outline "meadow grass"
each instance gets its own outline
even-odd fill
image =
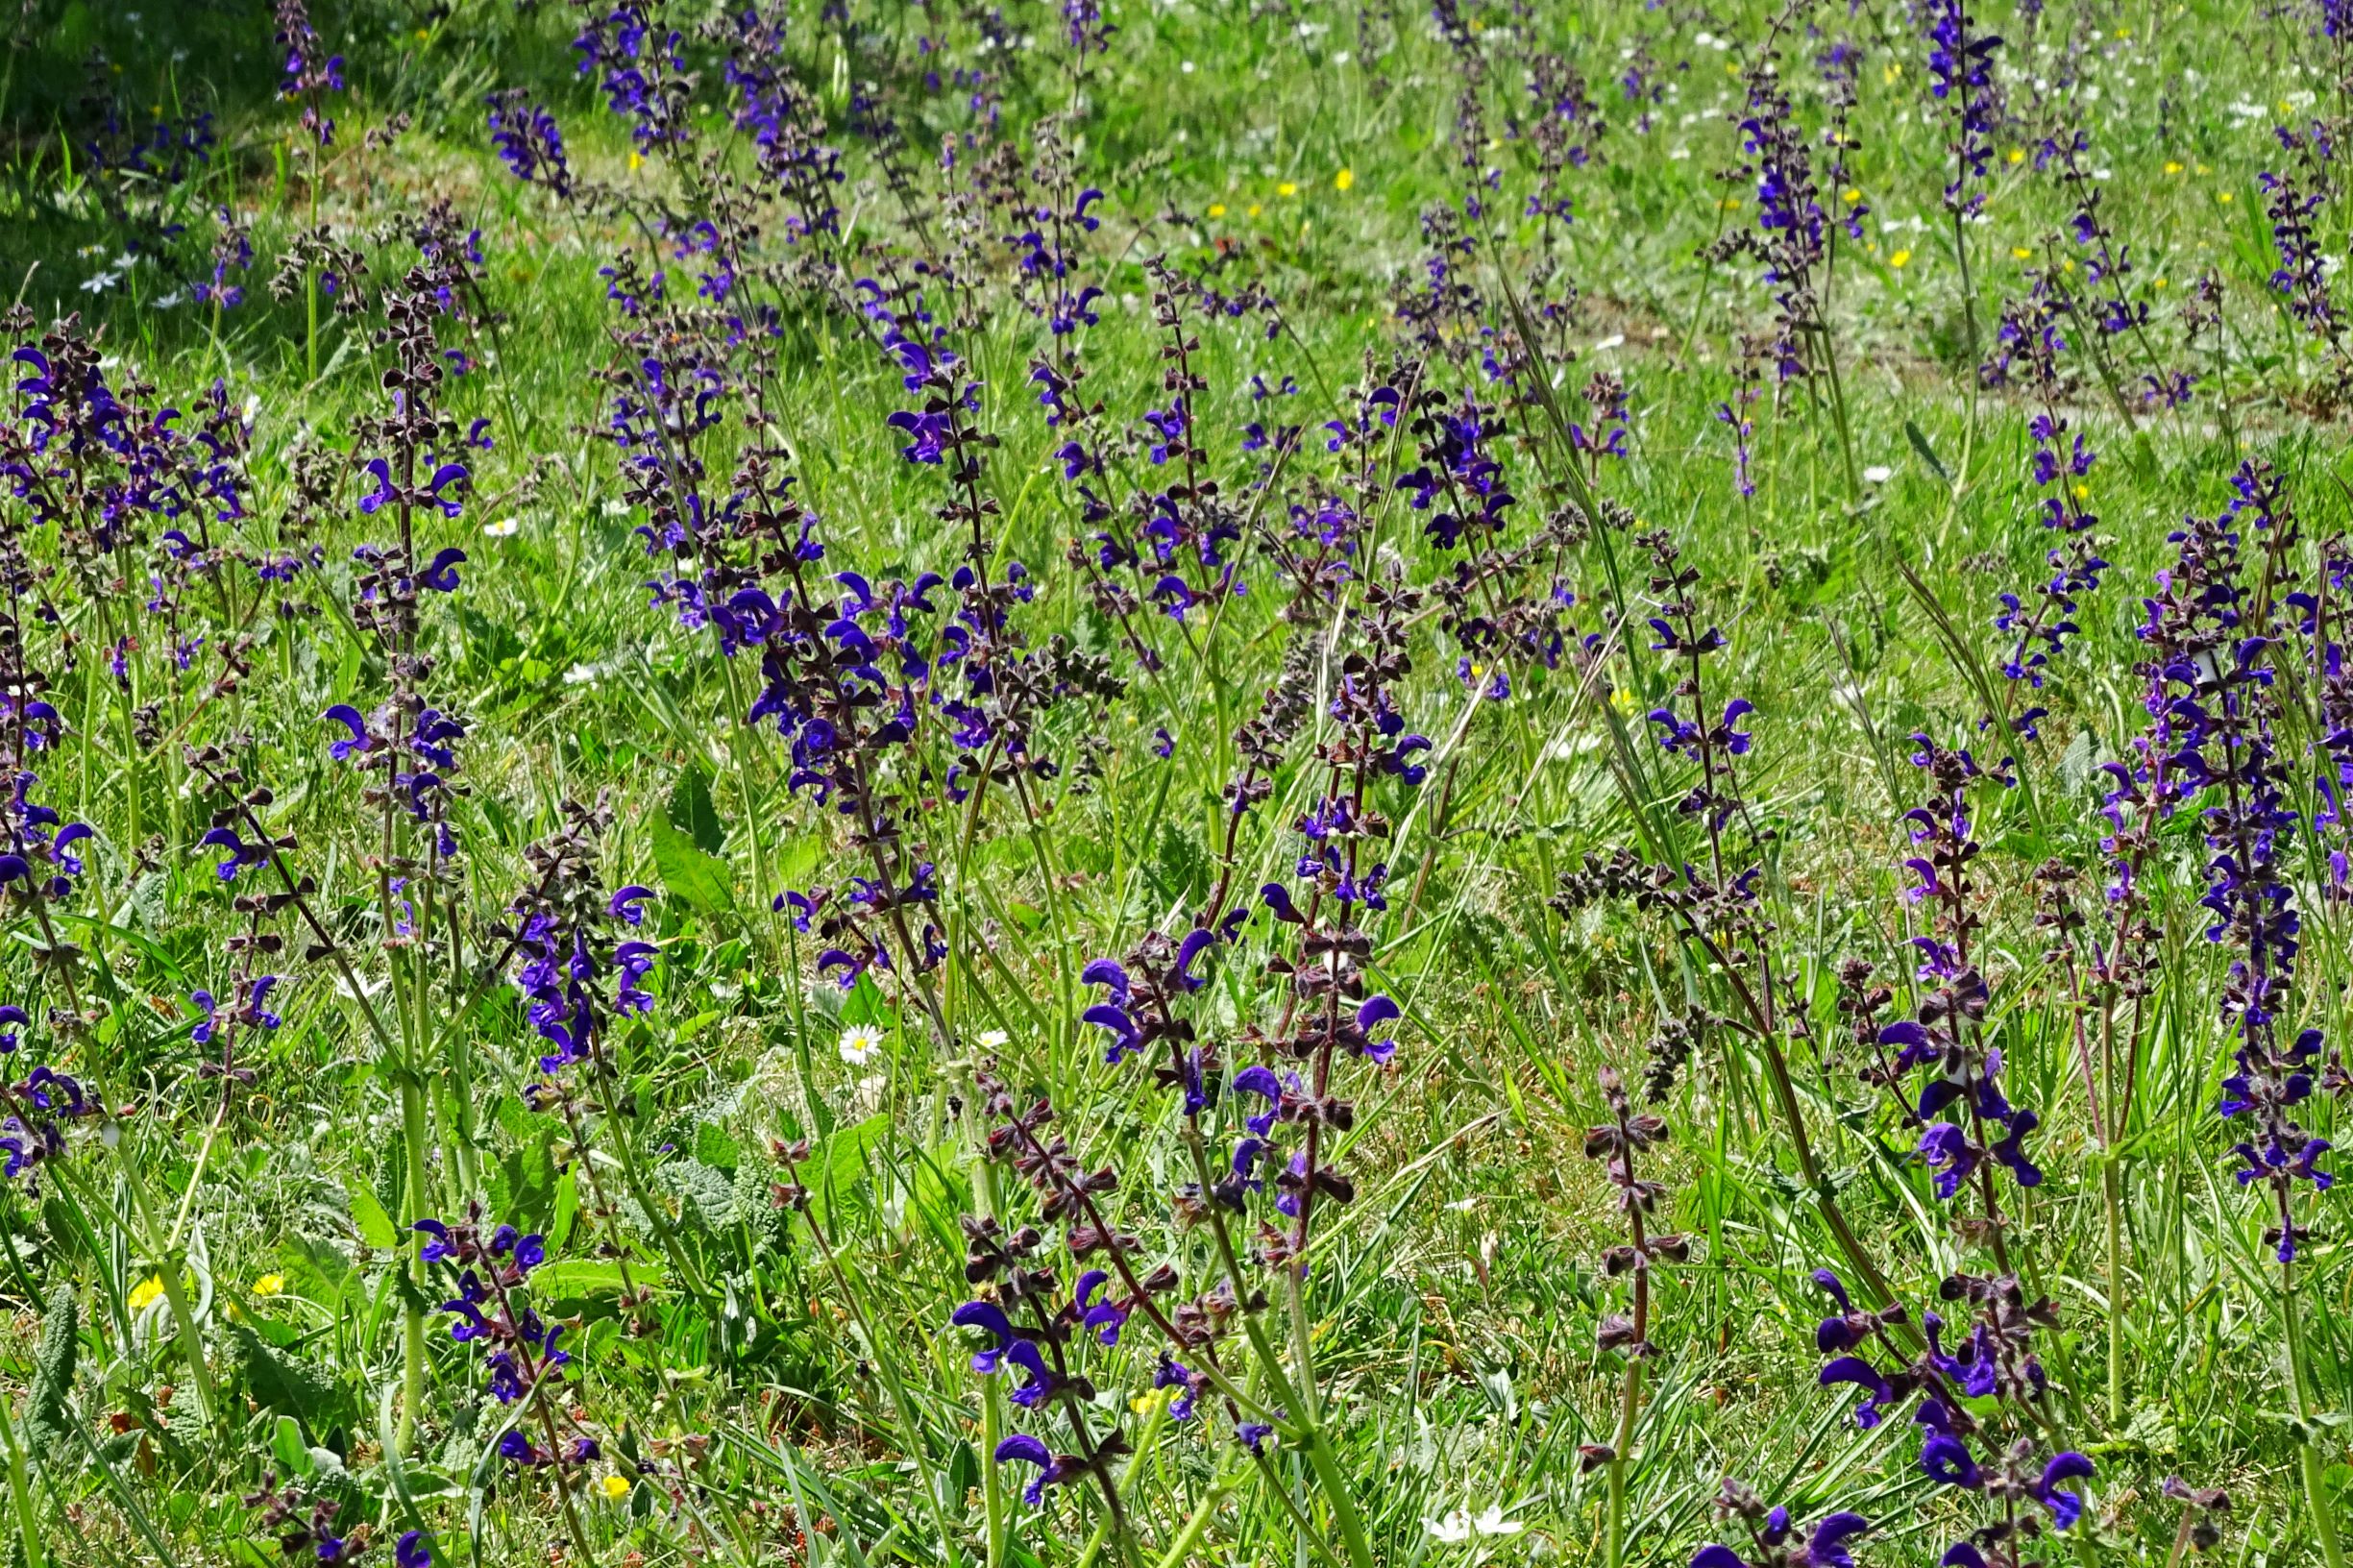
[[[2159,573],[2194,581],[2175,530],[2242,502],[2233,625],[2168,691],[2259,723],[2280,815],[2261,858],[2303,932],[2277,1029],[2321,1031],[2301,1122],[2329,1138],[2346,988],[2338,654],[2348,376],[2330,295],[2348,227],[2333,160],[2282,143],[2348,129],[2338,7],[1989,3],[1967,25],[2000,38],[1974,131],[1930,63],[1946,5],[783,5],[329,4],[143,7],[40,3],[12,24],[1,269],[23,306],[8,425],[6,737],[16,794],[0,992],[12,1004],[0,1366],[12,1558],[43,1564],[311,1560],[1013,1564],[1687,1562],[1707,1542],[1795,1568],[1814,1519],[1850,1509],[1873,1528],[1812,1563],[1924,1564],[2046,1500],[1931,1479],[1912,1384],[1870,1430],[1819,1376],[1826,1267],[1866,1311],[1903,1303],[1871,1354],[1892,1371],[1949,1279],[2015,1278],[2041,1382],[1954,1399],[1989,1473],[2011,1439],[2090,1459],[2085,1521],[2063,1533],[1976,1537],[1985,1561],[2173,1562],[2211,1517],[2224,1561],[2335,1564],[2352,1506],[2353,1285],[2333,1195],[2283,1176],[2304,1240],[2283,1292],[2269,1178],[2233,1180],[2234,974],[2249,852],[2218,876],[2254,727],[2222,735],[2133,864],[2142,923],[2111,939],[2114,761],[2145,758]],[[1919,1153],[1923,1073],[1875,1087],[1879,1036],[1968,969],[1991,996],[1952,1049],[2038,1116],[2026,1187],[1992,1154],[1950,1199]],[[1810,159],[1823,240],[1802,299],[1730,241],[1758,230],[1758,112]],[[2032,684],[1998,617],[2078,541],[2103,562]],[[1969,784],[1965,891],[1916,869],[1934,784],[1920,737],[2014,774]],[[1032,1300],[1059,1384],[1026,1405],[962,1307]],[[500,158],[484,99],[518,88],[561,129],[565,174]],[[475,1205],[545,1247],[421,1260],[415,1224]],[[1304,1069],[1248,1185],[1214,1190],[1260,1106],[1239,1072]],[[2041,304],[2050,367],[1989,378],[2006,310]],[[1077,1275],[1170,1263],[1175,1282],[1121,1299],[1110,1345]],[[1038,1226],[1042,1294],[1014,1287],[987,1221]],[[1717,1507],[1731,1477],[1802,1523],[1785,1544]],[[487,1333],[453,1338],[459,1263],[497,1285]],[[2300,179],[2312,238],[2283,255],[2271,172]],[[1294,1152],[1336,1168],[1305,1220],[1277,1177]],[[1047,1147],[1098,1170],[1108,1245]],[[957,570],[919,606],[886,635],[894,585]],[[927,399],[948,431],[944,463],[906,456]],[[1910,943],[1960,930],[1969,962],[1934,974]],[[2054,485],[2034,465],[2079,435],[2097,460]],[[2252,461],[2283,487],[2259,521],[2232,481]],[[1096,1462],[1021,1495],[1073,1433]],[[1051,426],[1032,367],[1085,374]],[[424,711],[463,721],[447,764],[416,737]],[[578,33],[635,87],[576,74]],[[710,614],[756,586],[775,621]],[[2247,684],[2208,690],[2254,629]],[[386,371],[444,371],[396,405]],[[1369,996],[1397,1015],[1330,1041]],[[811,747],[812,700],[851,739]]]

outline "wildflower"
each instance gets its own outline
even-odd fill
[[[1455,1508],[1440,1518],[1424,1520],[1424,1526],[1433,1539],[1443,1544],[1459,1544],[1477,1537],[1507,1536],[1519,1533],[1525,1529],[1523,1521],[1507,1518],[1499,1505],[1490,1505],[1476,1515],[1463,1507]]]
[[[1900,269],[1906,266],[1911,258],[1912,253],[1908,248],[1899,248],[1891,253],[1888,258],[1891,267]]]
[[[254,1295],[265,1299],[282,1294],[286,1286],[283,1275],[272,1272],[261,1276],[253,1282],[251,1288]]]
[[[844,1062],[853,1066],[866,1066],[878,1056],[887,1041],[887,1031],[871,1024],[855,1024],[844,1031],[839,1041],[839,1054]]]
[[[1352,169],[1343,167],[1335,175],[1335,185],[1337,190],[1344,192],[1352,188],[1355,182]]]
[[[1721,1519],[1742,1523],[1751,1536],[1752,1559],[1720,1543],[1703,1546],[1690,1560],[1690,1568],[1854,1568],[1854,1560],[1847,1543],[1874,1528],[1859,1514],[1842,1510],[1824,1515],[1802,1540],[1787,1507],[1767,1506],[1747,1484],[1727,1477],[1713,1509]]]
[[[159,1276],[150,1277],[133,1288],[128,1298],[128,1306],[134,1311],[141,1311],[164,1295],[163,1284]]]
[[[626,1497],[630,1490],[630,1482],[619,1474],[607,1474],[597,1482],[599,1490],[607,1501],[618,1503]]]
[[[519,88],[491,94],[487,100],[489,135],[500,157],[517,178],[527,184],[542,184],[559,198],[571,195],[572,183],[561,134],[551,112]]]

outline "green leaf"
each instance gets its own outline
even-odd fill
[[[741,1163],[740,1145],[726,1131],[716,1123],[703,1122],[696,1130],[694,1156],[700,1163],[732,1174]]]
[[[281,1415],[276,1423],[273,1434],[272,1452],[282,1473],[290,1478],[302,1478],[309,1475],[313,1467],[299,1423],[290,1416]]]
[[[576,1259],[549,1262],[533,1272],[531,1280],[552,1299],[617,1292],[624,1287],[623,1266],[615,1261]],[[627,1279],[638,1286],[660,1285],[667,1275],[660,1265],[638,1262],[630,1264]]]
[[[525,1230],[544,1230],[551,1220],[555,1207],[556,1171],[549,1135],[544,1132],[540,1140],[510,1150],[489,1182],[492,1210],[499,1217]]]
[[[1914,421],[1907,419],[1904,424],[1905,434],[1911,446],[1936,475],[1949,488],[1953,481],[1934,452],[1925,434]]]
[[[861,973],[851,991],[843,999],[840,1017],[844,1025],[877,1024],[887,1025],[892,1021],[890,1006],[870,974]]]
[[[353,1218],[363,1241],[371,1248],[385,1251],[398,1251],[401,1245],[400,1233],[392,1217],[375,1192],[365,1186],[352,1184],[347,1188]]]
[[[773,866],[773,874],[779,884],[789,886],[802,883],[818,867],[822,857],[822,842],[817,836],[809,835],[791,839],[779,846]]]
[[[45,1457],[69,1439],[70,1400],[80,1347],[78,1300],[71,1281],[62,1281],[54,1288],[44,1311],[25,1424],[27,1434],[36,1452]]]
[[[733,907],[731,878],[725,862],[702,849],[665,818],[655,818],[650,823],[652,856],[658,877],[668,893],[699,913],[708,916],[725,912]]]
[[[815,1223],[823,1224],[833,1205],[865,1177],[870,1157],[891,1135],[890,1115],[885,1112],[852,1126],[837,1130],[813,1155],[810,1163],[801,1166],[803,1182],[810,1188],[810,1213]]]
[[[562,1246],[569,1237],[578,1211],[578,1176],[576,1168],[564,1170],[556,1187],[553,1213],[548,1234],[551,1248]]]
[[[658,1184],[684,1200],[682,1217],[712,1235],[718,1234],[736,1222],[738,1215],[733,1183],[722,1172],[694,1159],[676,1159],[659,1167],[655,1173]]]
[[[244,1324],[229,1324],[230,1345],[247,1393],[258,1405],[300,1422],[307,1435],[321,1435],[334,1424],[340,1403],[335,1387],[307,1364],[276,1351]]]
[[[699,765],[691,765],[680,772],[669,796],[666,813],[671,823],[688,837],[696,846],[714,856],[723,852],[726,829],[717,814],[706,771]]]

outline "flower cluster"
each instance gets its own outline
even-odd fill
[[[2028,1299],[2014,1277],[1955,1274],[1941,1283],[1939,1298],[1961,1317],[1954,1323],[1933,1310],[1921,1315],[1916,1353],[1895,1332],[1909,1331],[1909,1316],[1900,1303],[1877,1311],[1857,1308],[1836,1275],[1822,1269],[1812,1276],[1836,1309],[1816,1327],[1822,1387],[1850,1386],[1863,1394],[1852,1418],[1863,1431],[1879,1427],[1888,1412],[1917,1396],[1911,1422],[1921,1434],[1919,1468],[1934,1484],[1983,1497],[1993,1517],[1952,1546],[1942,1560],[1955,1568],[2023,1568],[2024,1554],[2045,1532],[2071,1532],[2087,1518],[2087,1499],[2070,1486],[2095,1477],[2095,1463],[2082,1453],[2065,1449],[2041,1457],[2051,1429],[2049,1379],[2032,1340],[2038,1331],[2055,1331],[2059,1315],[2047,1298]]]
[[[343,56],[326,54],[326,46],[309,18],[306,0],[276,0],[276,42],[284,53],[281,95],[303,104],[301,126],[319,150],[332,144],[336,122],[324,111],[324,95],[344,90]]]
[[[514,176],[525,183],[542,184],[559,199],[570,196],[574,186],[560,130],[551,110],[518,87],[493,93],[486,99],[488,131],[495,150]]]
[[[501,1405],[527,1407],[498,1440],[499,1455],[517,1466],[579,1466],[599,1458],[601,1446],[594,1436],[576,1430],[569,1438],[557,1434],[558,1403],[551,1392],[563,1384],[572,1356],[557,1343],[568,1325],[544,1322],[524,1295],[530,1273],[547,1262],[545,1238],[505,1224],[486,1229],[478,1203],[459,1221],[421,1218],[410,1229],[423,1237],[418,1261],[440,1268],[453,1279],[454,1295],[440,1310],[452,1315],[451,1338],[480,1350],[486,1389]],[[528,1414],[540,1416],[547,1447],[535,1443],[519,1423]]]
[[[2331,1145],[2300,1125],[2301,1109],[2317,1089],[2353,1090],[2341,1068],[2323,1071],[2321,1031],[2286,1024],[2302,936],[2292,875],[2283,858],[2299,821],[2272,729],[2279,708],[2269,607],[2246,583],[2242,551],[2250,535],[2273,565],[2295,545],[2296,527],[2276,474],[2250,461],[2234,475],[2235,500],[2215,518],[2192,517],[2172,537],[2178,552],[2140,630],[2152,661],[2151,717],[2160,722],[2179,792],[2198,804],[2208,855],[2201,904],[2210,914],[2204,936],[2230,953],[2220,1014],[2234,1049],[2218,1112],[2248,1132],[2235,1147],[2240,1186],[2265,1185],[2275,1215],[2267,1235],[2283,1265],[2292,1261],[2307,1231],[2295,1219],[2292,1197],[2299,1182],[2324,1190],[2334,1179],[2317,1164]]]
[[[1985,769],[1967,749],[1948,750],[1924,734],[1915,736],[1912,761],[1927,778],[1930,799],[1905,816],[1913,854],[1903,863],[1917,879],[1905,896],[1929,910],[1933,931],[1912,939],[1921,955],[1915,1017],[1881,1027],[1876,1042],[1898,1049],[1888,1068],[1891,1090],[1916,1068],[1929,1074],[1915,1102],[1903,1107],[1907,1120],[1923,1128],[1916,1153],[1934,1174],[1937,1195],[1950,1201],[1974,1178],[1984,1201],[1983,1227],[2007,1268],[2003,1223],[1987,1161],[2004,1166],[2022,1188],[2040,1185],[2044,1175],[2025,1153],[2024,1140],[2040,1124],[2036,1112],[2012,1106],[1999,1085],[2003,1053],[1985,1039],[1990,988],[1973,952],[1973,938],[1985,920],[1972,869],[1983,849],[1975,835],[1972,795],[1992,787],[2015,787],[2011,762]]]
[[[1613,1192],[1612,1204],[1626,1227],[1628,1239],[1605,1250],[1602,1260],[1606,1276],[1631,1275],[1630,1311],[1604,1315],[1595,1333],[1598,1349],[1621,1353],[1627,1360],[1627,1390],[1616,1443],[1581,1445],[1581,1463],[1588,1469],[1624,1460],[1623,1446],[1630,1439],[1642,1360],[1659,1353],[1649,1337],[1653,1298],[1652,1271],[1664,1264],[1688,1261],[1689,1237],[1654,1229],[1664,1186],[1638,1173],[1636,1157],[1666,1139],[1668,1124],[1656,1113],[1635,1111],[1619,1074],[1606,1065],[1600,1071],[1601,1088],[1612,1119],[1587,1129],[1582,1146],[1585,1158],[1600,1161]]]
[[[1973,218],[1982,210],[1993,150],[1993,135],[2001,111],[2001,97],[1994,79],[1994,60],[2003,41],[1998,36],[1978,32],[1966,0],[1931,0],[1927,8],[1931,92],[1946,105],[1950,126],[1949,151],[1954,160],[1954,172],[1945,190],[1945,205],[1957,218]]]
[[[1810,1531],[1802,1531],[1785,1507],[1768,1507],[1751,1486],[1727,1477],[1713,1508],[1719,1519],[1738,1522],[1748,1533],[1747,1555],[1720,1543],[1703,1546],[1693,1556],[1689,1568],[1854,1568],[1854,1559],[1848,1543],[1874,1528],[1863,1516],[1849,1510],[1833,1511],[1817,1520]]]

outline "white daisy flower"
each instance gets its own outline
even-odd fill
[[[853,1066],[866,1066],[878,1056],[887,1039],[887,1032],[873,1024],[857,1024],[846,1029],[840,1038],[839,1052],[844,1062]]]

